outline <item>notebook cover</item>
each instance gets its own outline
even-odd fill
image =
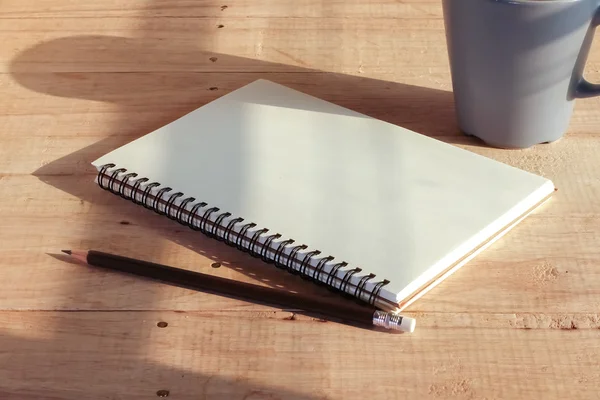
[[[554,185],[547,179],[394,125],[364,115],[265,80],[258,80],[197,109],[173,122],[94,161],[96,167],[112,163],[245,219],[321,252],[322,256],[332,255],[337,263],[342,261],[390,282],[380,293],[390,304],[405,304],[433,284],[437,284],[451,271],[536,207],[554,191]]]

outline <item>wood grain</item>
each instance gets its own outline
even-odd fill
[[[5,71],[32,72],[48,71],[65,72],[178,71],[199,71],[230,70],[238,72],[264,70],[265,66],[260,61],[283,64],[278,68],[287,71],[294,68],[312,68],[316,66],[321,70],[351,74],[384,73],[413,78],[423,78],[442,85],[439,75],[447,69],[447,61],[440,64],[439,55],[432,52],[433,44],[444,39],[442,20],[403,20],[401,24],[395,19],[379,19],[376,25],[365,19],[241,18],[229,22],[217,19],[165,17],[147,19],[143,25],[132,26],[128,19],[111,17],[94,19],[41,18],[4,19],[0,31],[5,38],[15,44],[0,50],[0,59],[7,63]],[[20,27],[35,28],[36,36],[23,38],[19,33]],[[422,60],[418,66],[404,55],[418,52]],[[203,52],[214,52],[219,59],[214,62],[203,56]],[[420,31],[422,38],[417,42],[411,39],[410,31]],[[257,60],[246,64],[236,63],[242,57]],[[340,48],[345,48],[337,58],[328,55]],[[425,76],[422,67],[431,68]],[[383,63],[383,58],[390,59],[391,63]],[[277,69],[278,65],[269,65],[270,69]],[[107,57],[114,61],[106,62]]]
[[[596,399],[599,384],[600,288],[600,98],[578,101],[567,136],[555,143],[516,151],[494,150],[460,134],[455,119],[441,5],[438,0],[230,0],[147,0],[141,1],[3,0],[0,9],[0,248],[0,399],[148,399],[167,394],[174,399],[353,399],[357,392],[368,398],[467,399]],[[63,247],[91,247],[291,291],[302,291],[340,301],[338,296],[103,191],[94,184],[91,160],[259,77],[265,78],[552,179],[559,189],[553,199],[483,253],[409,308],[406,313],[417,318],[416,333],[395,335],[316,320],[301,313],[163,285],[71,264],[55,254]],[[590,81],[600,82],[600,44],[594,43],[585,74]]]
[[[224,18],[237,17],[255,17],[268,18],[272,17],[299,18],[347,18],[352,17],[373,19],[394,16],[405,19],[419,18],[424,19],[441,18],[440,9],[437,1],[429,0],[333,0],[326,2],[318,0],[300,0],[292,2],[283,2],[275,0],[237,0],[220,2],[210,1],[164,0],[155,0],[151,2],[136,0],[124,4],[115,0],[104,1],[100,3],[89,1],[63,1],[58,3],[54,0],[4,0],[0,13],[0,17],[8,18],[43,17],[47,18],[56,17],[98,18],[99,16],[128,17],[138,17],[142,12],[146,18],[162,18],[172,16],[199,17],[220,17]]]
[[[502,328],[441,316],[422,316],[418,335],[394,335],[301,318],[290,319],[290,313],[209,312],[183,313],[166,312],[87,312],[67,313],[45,312],[5,312],[0,315],[0,323],[6,327],[0,340],[1,347],[12,349],[11,359],[3,352],[0,367],[1,392],[5,399],[73,398],[82,399],[114,398],[141,399],[155,398],[157,391],[168,390],[171,397],[179,399],[321,399],[354,397],[357,393],[379,393],[381,398],[414,396],[418,398],[536,398],[542,392],[549,399],[571,398],[576,399],[594,398],[600,378],[597,368],[597,329],[560,330],[524,329],[508,321]],[[566,353],[542,351],[550,343],[559,343],[568,350],[569,362],[565,362]],[[167,322],[166,328],[158,328],[157,322]]]

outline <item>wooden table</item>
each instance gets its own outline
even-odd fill
[[[168,399],[408,399],[554,399],[598,399],[600,374],[600,100],[578,101],[569,133],[559,142],[518,151],[494,150],[462,136],[456,127],[440,2],[431,0],[197,0],[104,0],[3,0],[0,6],[1,57],[0,98],[0,399],[147,399],[168,395]],[[266,78],[550,178],[561,189],[548,204],[406,311],[419,320],[416,333],[395,335],[318,321],[293,312],[161,285],[70,264],[55,255],[62,248],[95,248],[271,286],[322,294],[321,289],[95,187],[91,160],[257,78]],[[589,80],[600,81],[600,43],[596,41],[586,70]]]

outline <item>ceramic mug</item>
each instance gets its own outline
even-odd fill
[[[443,0],[443,11],[456,111],[460,129],[466,134],[475,136],[492,146],[506,148],[526,148],[536,144],[554,141],[562,137],[568,128],[575,99],[600,95],[600,85],[588,83],[582,76],[596,26],[600,23],[599,0]]]

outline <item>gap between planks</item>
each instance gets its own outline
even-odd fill
[[[505,313],[431,312],[425,312],[412,311],[403,314],[417,319],[417,329],[487,329],[538,329],[561,330],[600,329],[600,313]],[[148,313],[177,314],[198,317],[208,317],[213,316],[250,319],[293,320],[308,323],[319,323],[328,322],[327,320],[305,315],[301,309],[279,309],[271,311],[241,310],[209,310],[195,311],[161,310],[152,309],[144,310],[119,310],[115,309],[97,310],[54,310],[32,309],[30,310],[0,310],[0,314],[17,313],[41,313],[45,314],[72,313],[134,313],[141,314]]]

